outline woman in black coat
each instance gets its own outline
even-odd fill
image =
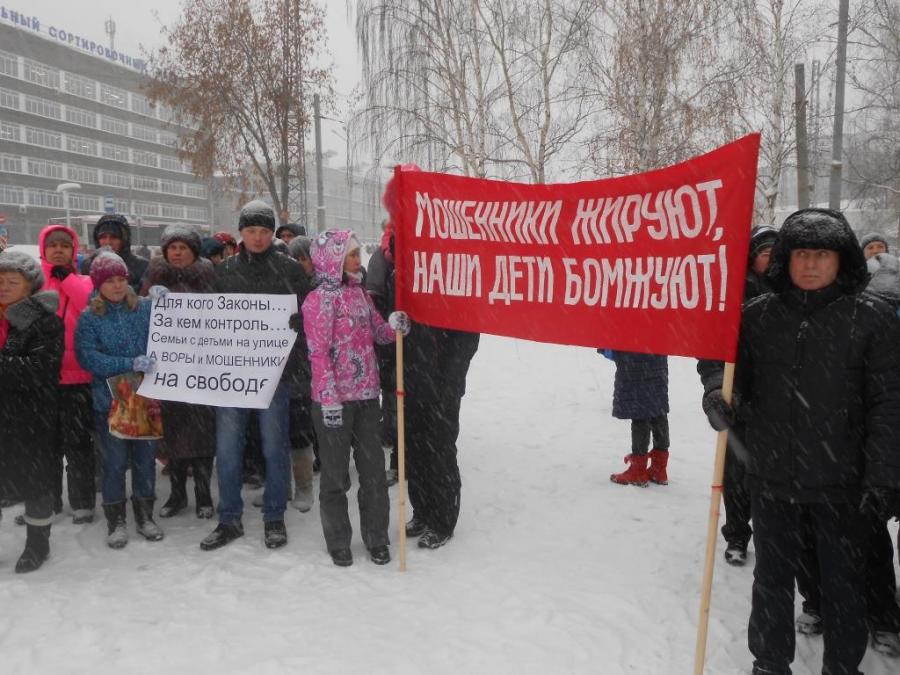
[[[53,511],[56,441],[56,419],[59,373],[64,347],[64,323],[55,315],[59,297],[55,292],[37,293],[45,282],[38,261],[19,251],[4,251],[0,256],[0,427],[4,436],[0,452],[0,492],[14,492],[24,497],[27,532],[26,547],[16,565],[16,572],[23,573],[38,569],[49,555],[49,536]]]
[[[193,473],[196,505],[195,512],[198,518],[210,518],[214,515],[210,486],[215,446],[215,411],[209,406],[170,401],[161,401],[164,435],[161,446],[169,461],[169,471],[172,489],[168,501],[160,508],[159,517],[166,518],[173,517],[188,506],[186,486],[189,468]],[[146,294],[151,286],[163,286],[172,292],[187,293],[203,293],[211,291],[214,268],[210,260],[200,257],[201,241],[197,233],[184,225],[170,225],[165,229],[161,238],[162,256],[152,259],[141,293]]]

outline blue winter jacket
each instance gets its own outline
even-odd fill
[[[112,398],[105,378],[131,371],[134,357],[145,354],[148,340],[151,306],[149,298],[140,298],[135,310],[129,310],[126,303],[105,303],[106,313],[101,315],[94,312],[91,302],[82,312],[75,333],[76,356],[81,366],[93,375],[92,388],[94,410],[105,413],[109,412]]]
[[[667,356],[615,351],[614,356],[616,371],[614,383],[613,416],[619,419],[649,419],[669,412],[668,391],[668,377]]]

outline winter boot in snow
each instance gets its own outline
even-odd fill
[[[745,565],[747,560],[747,545],[737,542],[728,542],[724,554],[725,561],[730,565],[738,567],[741,567]]]
[[[128,539],[128,535],[126,525],[126,508],[125,501],[121,501],[103,505],[104,512],[107,520],[108,529],[107,544],[111,549],[122,549],[127,545]]]
[[[883,631],[876,630],[871,632],[871,641],[873,649],[878,652],[892,658],[900,657],[900,636],[897,632]]]
[[[153,520],[153,506],[155,502],[155,498],[144,498],[132,497],[132,501],[136,524],[136,531],[149,541],[161,541],[164,537],[164,533]]]
[[[291,450],[292,460],[292,468],[295,484],[295,492],[291,505],[299,511],[303,513],[310,511],[314,502],[313,485],[313,468],[314,454],[312,446]]]
[[[384,565],[390,562],[391,558],[388,546],[384,545],[374,547],[369,550],[371,561],[378,565]]]
[[[334,565],[342,567],[347,567],[352,565],[353,561],[351,550],[348,547],[343,549],[339,549],[330,552],[331,557]]]
[[[72,522],[76,525],[87,524],[93,523],[94,519],[94,509],[76,509],[73,514]]]
[[[214,515],[213,503],[211,493],[212,458],[202,458],[194,461],[194,467],[193,476],[194,480],[196,505],[195,510],[197,518],[208,519]]]
[[[649,480],[655,484],[664,485],[668,485],[667,468],[667,464],[669,456],[669,450],[654,448],[649,452],[650,464],[648,471]]]
[[[159,518],[170,518],[176,515],[185,509],[188,505],[188,500],[186,490],[187,472],[185,463],[181,460],[171,460],[168,465],[171,487],[171,492],[169,498],[161,508],[159,514]]]
[[[205,551],[215,550],[224,546],[245,534],[241,522],[231,524],[229,523],[219,523],[213,532],[210,533],[200,544],[200,548]]]
[[[419,548],[432,549],[436,549],[443,546],[452,538],[453,534],[440,534],[430,529],[426,528],[425,532],[420,537],[417,544]]]
[[[615,483],[626,485],[634,485],[642,487],[647,487],[649,483],[649,477],[647,465],[648,461],[648,455],[629,454],[623,460],[629,464],[629,468],[622,473],[610,475],[610,480]]]
[[[50,525],[39,526],[27,524],[27,535],[25,548],[17,562],[15,568],[15,573],[25,573],[37,570],[49,556],[50,551],[49,547]]]
[[[808,635],[820,635],[823,631],[823,622],[821,616],[813,612],[803,612],[798,617],[796,621],[796,631],[801,634]]]
[[[285,524],[283,520],[269,521],[264,523],[264,539],[266,547],[270,549],[280,548],[286,545],[288,540]]]
[[[421,535],[428,529],[425,522],[413,516],[411,520],[406,523],[405,527],[406,535],[410,537],[416,537]]]

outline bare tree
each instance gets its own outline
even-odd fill
[[[303,174],[303,139],[311,121],[310,109],[313,91],[331,100],[331,75],[315,63],[325,43],[322,9],[311,0],[186,0],[181,18],[166,30],[169,44],[151,55],[149,70],[151,78],[146,90],[152,103],[163,103],[174,109],[177,121],[194,129],[180,140],[180,156],[191,160],[196,174],[208,177],[220,172],[245,191],[267,191],[281,220],[287,220],[292,178]]]

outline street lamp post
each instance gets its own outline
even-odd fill
[[[63,194],[63,197],[66,215],[66,224],[71,229],[69,199],[69,190],[80,190],[82,186],[78,183],[69,182],[60,184],[56,188],[56,192]],[[84,232],[85,240],[87,242],[86,232]]]

